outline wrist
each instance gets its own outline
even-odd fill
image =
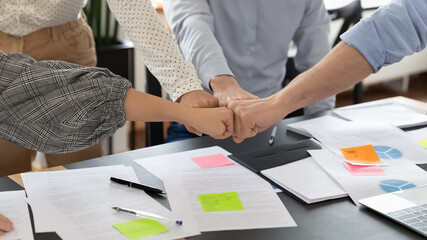
[[[210,81],[209,82],[210,89],[214,92],[223,90],[237,85],[238,87],[238,84],[234,76],[230,75],[219,75],[212,77]]]

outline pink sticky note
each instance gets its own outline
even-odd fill
[[[353,165],[349,163],[345,162],[343,163],[346,169],[354,176],[386,176],[386,174],[381,167],[377,166],[367,166]]]
[[[210,168],[226,166],[230,165],[234,165],[234,163],[228,160],[229,159],[222,154],[216,154],[214,155],[205,156],[199,157],[195,157],[191,158],[192,160],[202,168]]]

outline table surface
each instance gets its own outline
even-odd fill
[[[356,207],[348,197],[308,205],[295,198],[290,193],[278,193],[278,195],[296,222],[299,227],[285,228],[263,229],[208,232],[190,239],[283,239],[341,239],[385,239],[389,240],[396,239],[424,239],[421,235],[364,207]],[[231,139],[221,140],[215,140],[209,137],[204,137],[150,147],[66,165],[65,167],[70,169],[122,164],[132,166],[141,181],[163,189],[163,182],[132,161],[136,159],[218,145],[234,154],[251,150],[269,148],[268,140],[271,130],[267,130],[253,138],[245,140],[242,144],[235,144]],[[307,138],[287,130],[286,125],[290,123],[306,119],[306,116],[282,120],[278,125],[278,129],[275,141],[275,145],[293,142]],[[9,177],[2,177],[0,181],[0,191],[23,189]],[[427,104],[398,96],[395,101],[427,110]],[[60,239],[55,233],[35,234],[35,239]],[[166,197],[152,196],[164,206],[169,208]]]

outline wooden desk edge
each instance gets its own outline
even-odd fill
[[[24,188],[24,186],[20,173],[12,175],[10,175],[9,178],[14,181],[22,187]],[[38,172],[53,171],[66,170],[66,168],[62,166],[55,166],[57,167],[48,168],[35,171],[30,171],[33,172]]]

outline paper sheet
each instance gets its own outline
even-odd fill
[[[65,171],[22,174],[25,182],[30,182],[29,201],[36,214],[43,212],[43,218],[38,218],[42,221],[46,221],[61,238],[66,239],[127,239],[112,225],[139,218],[128,214],[118,213],[110,208],[117,206],[154,213],[165,217],[174,219],[179,218],[162,206],[143,191],[109,182],[112,176],[139,182],[132,167],[114,166],[112,167],[70,170]],[[171,231],[149,237],[145,239],[169,239],[180,238],[199,234],[193,219],[182,219],[186,224],[182,226],[177,226],[173,223],[166,223],[165,227]],[[73,187],[69,189],[60,187],[73,184],[80,185],[78,189]],[[48,186],[42,185],[49,182]],[[56,182],[52,182],[55,178]]]
[[[325,146],[339,156],[343,156],[339,149],[344,148],[349,148],[358,146],[371,145],[373,146],[378,156],[385,165],[421,164],[427,163],[427,151],[417,144],[400,129],[390,125],[378,122],[353,121],[349,122],[343,122],[334,126],[334,128],[328,129],[320,129],[312,130],[311,134]]]
[[[232,171],[202,172],[186,172],[167,175],[164,177],[164,181],[172,211],[180,215],[193,214],[199,227],[200,231],[215,231],[224,230],[247,229],[284,227],[297,226],[285,207],[272,188],[270,184],[260,178],[255,177],[248,170],[240,168],[236,168]],[[235,197],[226,202],[234,206],[216,206],[218,210],[226,208],[233,209],[233,211],[205,211],[199,198],[200,194],[213,194],[217,196],[222,193],[226,194],[236,192],[244,210],[238,210],[237,203]]]
[[[210,171],[215,171],[215,168],[201,168],[197,163],[192,160],[192,158],[211,156],[219,154],[226,156],[230,155],[231,153],[217,146],[213,146],[215,147],[210,147],[176,153],[171,154],[167,154],[159,156],[133,160],[138,164],[162,180],[165,174],[172,173],[184,172],[189,171],[197,171],[201,172]],[[225,169],[231,168],[237,165],[233,165],[231,166],[224,166],[220,168]],[[227,158],[228,161],[236,164],[232,159]]]
[[[333,116],[327,115],[329,116],[324,116],[316,118],[298,122],[287,125],[287,128],[290,130],[309,137],[313,137],[311,133],[309,133],[313,130],[320,129],[329,129],[343,122],[348,122],[345,120]]]
[[[340,116],[349,120],[355,121],[359,121],[363,120],[368,121],[377,121],[386,123],[402,128],[423,125],[427,125],[427,115],[419,113],[400,104],[393,102],[387,102],[382,104],[372,105],[365,105],[361,104],[353,105],[347,107],[335,109],[334,112]]]
[[[413,142],[417,143],[417,144],[425,149],[427,149],[427,127],[425,128],[423,128],[415,130],[405,132],[405,134],[413,140]]]
[[[347,196],[347,194],[344,189],[320,167],[312,157],[310,157],[277,167],[261,171],[261,173],[275,182],[307,203],[312,203],[326,200],[339,198]]]
[[[14,226],[14,231],[5,233],[1,238],[3,240],[14,240],[18,239],[25,240],[30,240],[34,239],[33,236],[28,206],[25,200],[26,197],[24,189],[19,191],[8,191],[0,192],[0,213],[5,216],[13,222]]]
[[[402,189],[406,189],[422,185],[427,184],[427,172],[413,164],[399,165],[383,166],[382,168],[386,175],[387,176],[354,176],[345,168],[343,164],[345,161],[334,153],[327,149],[323,149],[321,150],[310,150],[308,151],[311,155],[328,174],[334,178],[347,192],[355,204],[359,206],[359,200],[365,198],[374,196]]]
[[[199,227],[200,231],[209,231],[243,229],[265,228],[278,227],[297,226],[269,183],[254,173],[230,159],[227,160],[235,164],[233,165],[210,168],[202,168],[193,161],[191,158],[209,156],[220,154],[227,156],[231,154],[218,146],[177,153],[135,160],[140,165],[164,181],[172,211],[181,216],[182,215],[194,216]],[[244,211],[228,211],[206,212],[203,209],[199,199],[199,194],[213,194],[228,193],[231,192],[236,192],[243,206]]]

